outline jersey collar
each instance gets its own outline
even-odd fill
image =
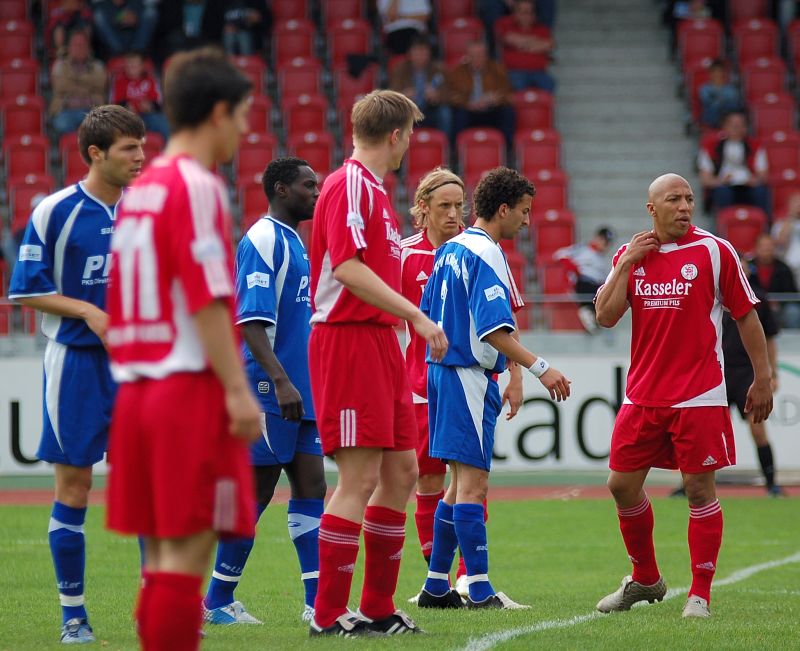
[[[91,194],[86,188],[82,180],[77,183],[83,194],[104,209],[108,215],[109,219],[113,221],[116,219],[116,208],[119,203],[119,200],[114,206],[110,206]],[[119,198],[122,199],[122,193]]]
[[[351,163],[359,167],[368,174],[373,183],[383,186],[383,179],[379,177],[361,162],[353,158],[349,158],[344,161],[346,163]]]

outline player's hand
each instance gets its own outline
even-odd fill
[[[442,328],[429,319],[420,311],[418,315],[412,322],[415,330],[419,335],[425,339],[428,345],[429,353],[432,360],[437,362],[443,359],[447,351],[449,344]]]
[[[282,418],[291,421],[300,421],[305,412],[304,410],[302,398],[300,393],[288,378],[274,381],[275,387],[276,398],[280,407]]]
[[[261,418],[260,407],[248,387],[226,391],[225,396],[226,409],[230,420],[230,432],[234,437],[242,439],[247,442],[255,442],[261,435]]]
[[[752,384],[748,390],[745,406],[745,413],[751,414],[752,422],[757,423],[762,422],[768,418],[773,408],[773,396],[770,378],[756,379]]]
[[[506,415],[506,420],[510,420],[518,413],[523,401],[523,385],[521,373],[515,373],[511,375],[509,382],[504,391],[502,398],[502,403],[503,407],[508,401],[509,407],[509,411]]]
[[[88,304],[87,313],[84,320],[91,331],[95,333],[101,341],[103,346],[107,348],[107,338],[106,338],[109,322],[109,317],[107,313],[94,305]]]
[[[638,233],[633,236],[628,246],[622,256],[626,261],[634,264],[639,262],[652,252],[657,251],[660,247],[660,243],[653,230]]]
[[[558,402],[566,400],[570,393],[570,386],[571,382],[559,371],[551,366],[539,379],[548,391],[552,399]]]

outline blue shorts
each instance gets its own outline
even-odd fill
[[[498,386],[491,371],[478,367],[454,367],[431,363],[428,368],[428,387],[430,442],[430,456],[448,461],[453,461],[490,471],[496,423],[502,404]]]
[[[318,456],[322,456],[321,443],[316,421],[312,420],[291,421],[283,419],[280,415],[262,412],[262,437],[251,446],[251,461],[254,466],[282,465],[291,462],[297,452]]]
[[[106,452],[111,415],[117,387],[111,376],[107,353],[102,347],[69,347],[51,340],[47,345],[44,356],[43,429],[37,456],[40,460],[79,467],[88,467],[101,460]]]

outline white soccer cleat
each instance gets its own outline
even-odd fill
[[[264,623],[248,613],[243,604],[239,601],[235,601],[230,604],[209,610],[203,603],[203,618],[204,622],[215,625],[234,625],[238,624],[253,625],[260,625]]]
[[[467,599],[469,596],[469,586],[467,578],[467,575],[462,575],[458,577],[455,585],[455,589],[462,598]]]
[[[628,611],[633,604],[642,601],[654,602],[663,600],[667,590],[666,585],[662,577],[653,585],[644,585],[634,581],[630,575],[623,578],[619,589],[600,600],[596,605],[596,609],[604,614],[614,611]]]
[[[682,617],[687,618],[691,617],[702,618],[708,618],[711,614],[707,600],[690,594],[682,612]]]
[[[417,594],[408,599],[407,602],[411,604],[417,604],[421,595],[422,591],[420,590]]]
[[[303,611],[301,615],[301,621],[309,624],[313,621],[315,613],[315,608],[306,604]]]

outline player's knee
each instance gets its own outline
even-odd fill
[[[688,501],[691,506],[696,508],[705,506],[716,500],[715,485],[699,477],[694,477],[687,474],[684,478],[684,487]]]
[[[626,505],[635,500],[640,490],[638,486],[633,486],[618,477],[610,476],[607,482],[607,487],[618,504]]]
[[[433,494],[444,490],[445,478],[445,474],[426,474],[424,475],[420,475],[417,481],[417,489],[420,494]]]

